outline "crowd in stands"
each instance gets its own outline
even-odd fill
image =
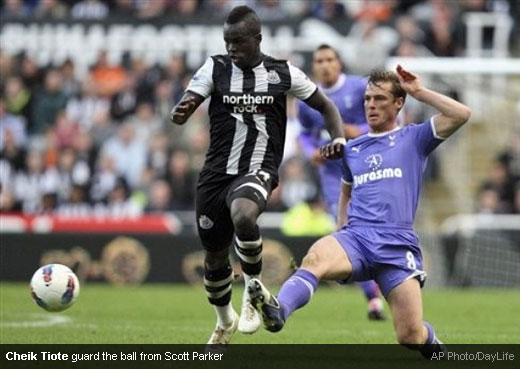
[[[110,63],[105,52],[101,52],[87,74],[79,78],[73,60],[67,60],[60,65],[41,66],[28,54],[10,55],[0,49],[0,212],[51,213],[70,216],[93,215],[133,216],[148,212],[193,210],[197,176],[202,167],[209,141],[207,105],[203,105],[184,127],[173,126],[168,119],[171,109],[180,98],[194,71],[187,69],[183,55],[173,55],[165,65],[150,65],[142,58],[132,58],[117,66]],[[460,55],[464,47],[459,13],[470,11],[507,11],[518,19],[518,2],[510,0],[463,0],[458,2],[431,0],[342,1],[338,0],[310,1],[254,0],[119,0],[115,1],[3,0],[0,19],[82,19],[95,20],[120,17],[148,19],[160,16],[205,17],[225,16],[234,5],[245,3],[255,8],[263,20],[281,20],[287,18],[315,17],[326,20],[349,18],[354,21],[351,32],[362,40],[364,53],[357,54],[357,72],[368,72],[359,66],[370,68],[375,55],[383,50],[382,60],[390,55],[407,56],[433,55],[444,56]],[[319,193],[318,182],[313,169],[300,154],[296,138],[300,130],[295,105],[291,100],[288,111],[288,136],[280,186],[271,197],[267,210],[284,211],[304,201],[315,201]],[[516,193],[516,208],[510,204],[500,209],[519,212],[518,160],[520,142],[498,160],[489,184],[485,185],[480,195],[483,203],[489,203],[489,192],[496,191],[501,202],[512,199],[511,194]],[[397,42],[381,45],[379,25],[392,22]],[[421,118],[411,105],[408,121]],[[517,175],[515,184],[503,185],[505,175],[509,181]]]
[[[486,214],[507,214],[509,213],[520,214],[520,131],[513,138],[509,148],[498,155],[492,163],[489,172],[487,179],[481,184],[478,194],[478,212]]]

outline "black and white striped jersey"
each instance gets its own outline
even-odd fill
[[[205,98],[211,97],[209,108],[210,124],[210,147],[207,154],[204,169],[231,175],[244,174],[258,170],[264,170],[276,176],[283,155],[286,126],[286,101],[288,93],[302,100],[308,99],[317,89],[316,85],[299,69],[284,60],[278,60],[263,54],[261,64],[248,69],[239,69],[227,55],[217,55],[209,58],[193,77],[186,89]]]

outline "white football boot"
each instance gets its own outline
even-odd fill
[[[232,325],[230,327],[226,328],[219,327],[218,324],[212,334],[207,344],[206,350],[211,350],[211,346],[216,345],[225,345],[229,344],[231,340],[233,335],[236,331],[238,326],[239,317],[237,313],[233,310],[234,317]]]
[[[258,312],[254,308],[251,303],[247,287],[244,291],[244,292],[240,317],[238,324],[238,331],[244,334],[252,334],[256,332],[260,328],[261,324],[261,320]]]

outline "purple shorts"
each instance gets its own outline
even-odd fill
[[[331,235],[337,239],[347,254],[352,264],[353,272],[347,280],[339,281],[341,283],[359,282],[373,279],[377,282],[386,299],[391,290],[408,279],[415,278],[419,280],[421,287],[425,284],[426,274],[423,270],[422,255],[418,245],[417,235],[411,230],[380,227],[352,227],[346,226]]]

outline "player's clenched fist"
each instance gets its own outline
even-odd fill
[[[344,138],[336,138],[330,143],[325,145],[320,148],[320,153],[323,158],[327,159],[336,160],[342,158],[346,141]]]

